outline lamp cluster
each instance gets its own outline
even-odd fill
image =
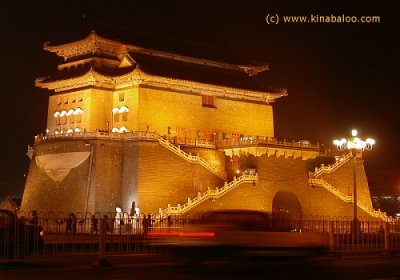
[[[362,138],[357,137],[357,130],[352,130],[352,135],[353,137],[347,139],[343,138],[339,140],[335,140],[334,139],[333,144],[337,146],[338,150],[350,150],[354,149],[363,151],[364,150],[371,150],[374,144],[375,144],[375,140],[370,138],[365,139],[367,140],[360,139]]]

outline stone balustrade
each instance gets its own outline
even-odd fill
[[[324,180],[322,179],[309,179],[309,183],[312,185],[321,186],[345,202],[350,203],[354,202],[353,201],[353,197],[342,193],[336,188]],[[392,218],[386,215],[386,213],[369,208],[365,203],[358,199],[357,200],[357,206],[371,216],[385,221],[387,222],[391,222]]]
[[[140,131],[121,133],[114,133],[98,131],[93,132],[80,132],[57,134],[48,134],[44,135],[42,134],[35,136],[35,144],[38,144],[51,141],[60,140],[77,139],[75,140],[84,139],[91,140],[96,139],[100,139],[123,140],[146,140],[157,141],[157,134],[154,132],[144,131]]]
[[[271,137],[257,136],[252,137],[240,138],[231,139],[217,140],[216,147],[220,149],[254,146],[259,145],[259,146],[284,147],[294,149],[306,150],[319,151],[319,145],[312,144],[307,141],[297,141],[293,140],[291,141],[283,140],[279,140],[275,138]]]
[[[255,183],[258,179],[258,175],[247,174],[243,174],[243,175],[237,178],[235,176],[234,180],[229,183],[225,182],[224,186],[220,188],[212,189],[208,188],[208,190],[202,193],[199,192],[195,198],[188,198],[188,201],[184,205],[179,204],[174,207],[170,205],[165,209],[160,211],[162,212],[160,213],[169,215],[174,214],[176,215],[183,214],[197,206],[203,202],[209,199],[217,199],[221,197],[233,189],[237,187],[243,183]]]
[[[317,178],[324,173],[330,173],[334,171],[338,168],[346,163],[352,158],[352,154],[350,153],[348,153],[334,163],[334,164],[326,166],[322,164],[320,168],[315,167],[315,172],[309,172],[310,178]]]
[[[157,136],[157,139],[161,145],[165,147],[174,153],[187,160],[193,163],[197,163],[201,165],[218,176],[224,180],[226,180],[226,176],[224,171],[218,169],[214,166],[210,164],[205,160],[199,156],[198,155],[194,155],[187,153],[181,149],[180,148],[180,147],[175,145],[171,143],[166,139],[162,138],[164,137]]]
[[[104,139],[126,141],[158,141],[161,145],[165,147],[177,155],[188,161],[192,163],[196,163],[201,165],[224,180],[226,180],[226,175],[224,171],[220,170],[215,166],[209,163],[198,155],[192,155],[183,151],[180,147],[175,145],[171,143],[166,139],[162,137],[155,132],[144,131],[140,131],[121,133],[113,133],[107,132],[98,131],[94,132],[80,132],[57,134],[53,134],[41,135],[35,136],[35,144],[45,143],[45,142],[61,140],[85,140]]]

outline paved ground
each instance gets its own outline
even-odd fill
[[[231,279],[400,279],[400,256],[329,256],[309,258],[297,257],[270,257],[259,259],[212,259],[201,262],[188,262],[169,255],[147,254],[139,254],[131,256],[117,256],[106,258],[111,266],[99,266],[98,258],[94,255],[60,258],[49,260],[22,262],[0,262],[0,280],[49,279],[53,280],[104,279],[189,279],[193,280],[202,279],[212,280]]]

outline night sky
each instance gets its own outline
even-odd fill
[[[48,92],[34,87],[35,78],[51,74],[55,71],[57,63],[55,56],[42,50],[44,42],[65,42],[72,38],[79,39],[84,37],[84,32],[97,27],[149,38],[160,43],[160,49],[166,41],[220,50],[249,63],[257,64],[268,63],[271,70],[257,78],[272,87],[283,87],[288,89],[288,97],[281,98],[274,105],[275,137],[300,140],[305,139],[323,144],[326,149],[334,149],[332,139],[350,136],[351,128],[358,128],[360,136],[376,138],[377,143],[373,150],[363,155],[372,193],[400,193],[400,147],[398,143],[400,136],[398,110],[399,106],[400,54],[399,34],[400,10],[393,4],[381,1],[259,1],[199,1],[1,1],[0,24],[1,46],[1,124],[2,128],[1,147],[0,198],[7,195],[21,196],[30,160],[25,155],[28,144],[32,144],[34,135],[44,132],[46,128]],[[317,24],[281,23],[277,25],[268,25],[265,19],[268,14],[304,16],[317,15],[380,16],[380,23],[370,24],[335,24],[321,23]]]

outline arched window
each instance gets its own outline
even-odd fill
[[[128,116],[129,108],[125,105],[120,108],[119,107],[115,107],[112,109],[113,117],[113,121],[116,122],[124,121],[124,122],[128,120]]]
[[[56,119],[56,126],[65,125],[69,123],[72,124],[76,122],[80,123],[81,121],[81,115],[83,114],[83,110],[79,107],[75,109],[69,109],[68,111],[64,110],[60,111],[62,112],[56,111],[53,115]]]
[[[119,128],[115,127],[112,129],[112,132],[115,133],[123,133],[128,132],[127,128],[124,126],[123,126]]]

